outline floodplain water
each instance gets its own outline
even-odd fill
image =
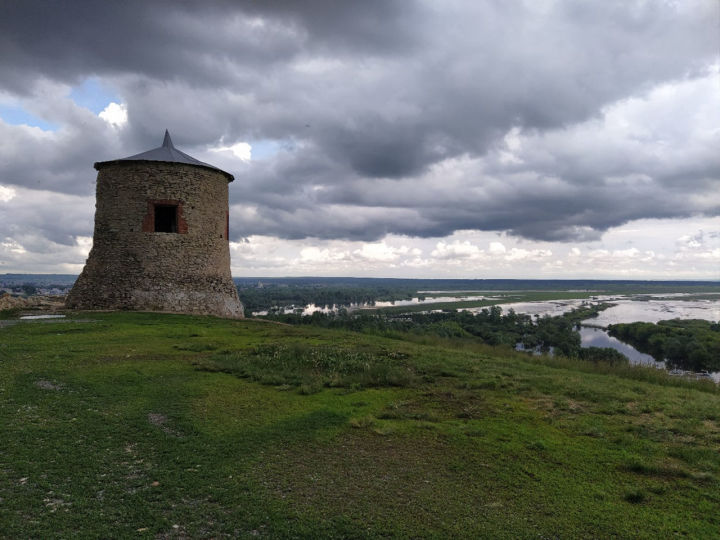
[[[525,314],[533,317],[558,316],[589,302],[587,300],[579,299],[573,300],[542,301],[532,302],[519,302],[498,304],[502,309],[505,315],[512,309],[519,314]],[[489,309],[489,306],[474,308],[465,308],[459,307],[459,309],[475,313],[479,313],[484,309]]]
[[[461,296],[436,296],[414,297],[412,299],[391,301],[376,301],[374,306],[367,306],[370,307],[381,308],[403,306],[412,306],[424,304],[429,304],[445,302],[453,302],[476,301],[493,299],[497,299],[497,296],[467,295],[463,295]]]
[[[622,353],[630,360],[631,364],[639,364],[651,366],[659,368],[665,368],[664,362],[658,362],[650,355],[638,351],[632,346],[622,342],[616,338],[608,335],[607,332],[602,329],[590,327],[582,327],[579,331],[583,347],[589,347],[612,348]]]
[[[657,322],[663,320],[676,319],[701,319],[716,322],[720,321],[720,300],[685,300],[680,295],[671,299],[620,299],[613,301],[616,305],[599,313],[597,317],[592,320],[593,324],[605,327],[610,324],[640,322]]]
[[[516,313],[534,316],[558,316],[577,308],[585,304],[610,303],[615,305],[599,313],[597,317],[582,322],[597,326],[606,327],[611,324],[639,322],[655,322],[677,318],[684,319],[702,319],[716,322],[720,321],[720,296],[716,299],[685,299],[680,293],[670,298],[668,294],[661,299],[655,299],[642,296],[609,295],[592,297],[590,300],[584,299],[526,302],[499,304],[505,314],[512,308]],[[471,308],[467,311],[478,312],[486,308]]]
[[[456,302],[490,300],[496,300],[498,296],[463,295],[461,296],[438,296],[414,297],[409,299],[390,301],[377,301],[373,303],[353,303],[346,305],[335,304],[330,306],[321,306],[314,304],[309,304],[302,306],[285,306],[280,310],[274,310],[275,313],[289,314],[294,313],[304,315],[311,315],[316,312],[328,313],[335,312],[345,309],[349,311],[354,311],[364,309],[369,309],[393,307],[400,307],[422,305],[428,305],[428,310],[432,309],[432,304],[444,302]],[[263,316],[268,315],[268,310],[252,312],[252,316]]]
[[[662,320],[678,319],[702,319],[720,323],[720,294],[715,298],[696,299],[687,293],[673,293],[655,297],[651,295],[598,295],[588,299],[557,300],[498,304],[506,314],[512,308],[517,314],[526,314],[533,317],[558,316],[584,305],[610,302],[613,306],[599,313],[597,317],[582,321],[583,326],[580,331],[582,347],[610,347],[627,356],[631,364],[642,364],[664,369],[666,363],[657,361],[651,356],[640,352],[630,345],[608,335],[605,329],[609,324],[640,322],[650,322],[655,323]],[[349,306],[318,306],[312,303],[302,307],[289,306],[283,309],[283,313],[298,313],[304,315],[310,315],[315,312],[331,313],[344,308],[351,311],[376,307],[428,305],[428,311],[432,311],[432,304],[440,302],[455,302],[485,300],[496,300],[497,296],[464,295],[459,291],[457,296],[428,296],[390,302],[378,302],[374,304],[353,304]],[[720,382],[720,372],[709,374],[716,382]],[[489,307],[479,308],[467,308],[467,311],[477,313]],[[254,313],[254,315],[266,315],[267,311]],[[426,291],[430,293],[446,293],[446,291]],[[460,304],[457,309],[463,309]]]
[[[688,298],[688,294],[679,293],[656,298],[645,295],[631,296],[600,296],[592,298],[592,303],[607,302],[615,305],[599,313],[596,317],[584,320],[580,333],[582,347],[593,347],[612,348],[624,354],[632,365],[646,365],[666,370],[665,362],[655,360],[652,356],[638,351],[633,347],[609,335],[605,329],[610,324],[641,322],[649,322],[656,323],[662,320],[679,319],[700,319],[716,322],[720,322],[720,296],[716,299],[698,299]],[[511,307],[518,313],[542,316],[558,316],[582,305],[587,300],[564,300],[562,301],[534,302],[507,304],[501,306],[506,313]],[[712,379],[720,384],[720,372],[709,373]]]
[[[612,348],[624,354],[628,358],[630,365],[641,365],[654,367],[660,369],[667,369],[665,362],[656,360],[650,355],[638,351],[633,347],[611,336],[604,330],[600,328],[588,327],[582,327],[579,332],[581,337],[581,347],[588,347]],[[720,383],[720,372],[713,372],[708,374],[716,383]],[[679,369],[678,374],[682,374],[693,375],[692,372],[686,372]]]

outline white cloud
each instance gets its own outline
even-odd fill
[[[5,187],[7,186],[0,185],[0,202],[8,202],[12,200],[16,195],[16,190],[10,187]]]
[[[75,240],[76,240],[76,252],[86,257],[88,256],[91,249],[93,245],[93,238],[89,236],[77,236]]]
[[[553,251],[546,249],[535,249],[529,250],[521,248],[512,248],[508,254],[504,258],[508,261],[514,261],[527,260],[538,261],[549,258],[553,255]]]
[[[632,247],[634,248],[630,248],[622,250],[616,250],[612,252],[612,257],[625,259],[637,257],[640,253],[639,249]]]
[[[461,231],[440,240],[391,235],[376,243],[312,238],[300,240],[287,240],[269,236],[251,236],[241,242],[231,242],[232,269],[235,276],[280,276],[293,275],[407,277],[424,278],[502,278],[593,279],[631,278],[640,279],[720,279],[720,232],[715,232],[712,218],[682,220],[640,220],[608,231],[600,240],[573,245],[523,240],[506,235],[499,241],[496,233],[471,230]],[[689,248],[686,242],[697,237],[702,230],[705,247]],[[494,254],[478,245],[488,246],[497,243]],[[667,238],[685,237],[685,242],[668,242]]]
[[[307,247],[300,250],[300,256],[303,261],[323,261],[327,259],[329,254],[328,250],[322,250],[316,247]]]
[[[640,260],[640,261],[648,263],[653,261],[656,257],[656,256],[655,252],[651,250],[646,250]]]
[[[105,109],[98,114],[98,116],[110,125],[116,128],[122,127],[127,124],[128,120],[127,107],[125,104],[119,104],[112,101]]]
[[[208,149],[212,152],[230,152],[235,157],[245,162],[251,161],[252,157],[252,146],[246,142],[239,142],[229,146],[219,146]]]
[[[449,243],[441,241],[436,244],[435,249],[431,252],[431,256],[437,259],[470,259],[479,257],[484,252],[476,246],[467,241],[462,242],[456,241]]]
[[[401,253],[407,253],[407,249],[397,248],[389,246],[383,241],[383,242],[363,244],[361,248],[352,252],[362,259],[373,261],[392,261],[397,260]]]
[[[505,136],[503,140],[505,148],[498,149],[499,159],[502,164],[509,164],[518,165],[522,164],[522,160],[518,157],[517,153],[521,148],[522,140],[519,135],[521,130],[517,127],[513,127]]]
[[[328,248],[322,249],[315,247],[308,247],[300,249],[300,259],[304,262],[318,262],[323,263],[340,261],[347,258],[347,253],[329,249]]]
[[[4,241],[0,242],[0,247],[10,253],[15,254],[22,254],[26,253],[26,249],[14,239],[9,237],[5,237]]]
[[[699,231],[697,234],[691,235],[684,235],[678,238],[676,243],[680,246],[681,249],[688,249],[686,248],[694,249],[699,248],[704,246],[705,240],[705,235],[703,231]]]
[[[720,248],[717,248],[710,251],[704,252],[698,254],[697,257],[701,259],[709,259],[717,261],[720,261]]]

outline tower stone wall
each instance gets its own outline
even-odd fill
[[[98,169],[94,242],[83,271],[67,298],[66,306],[78,309],[121,309],[196,313],[238,318],[243,316],[243,308],[231,277],[228,230],[228,175],[217,169],[175,162],[118,160],[95,165]],[[155,213],[161,211],[163,206],[174,209],[176,219],[173,232],[156,232]]]

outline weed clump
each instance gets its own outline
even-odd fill
[[[641,490],[634,490],[626,493],[624,497],[625,501],[626,501],[632,504],[640,504],[646,501],[647,497],[646,493]]]
[[[632,460],[624,465],[622,468],[627,471],[642,475],[669,478],[686,478],[690,476],[688,472],[682,469],[678,468],[649,464],[636,460]]]
[[[339,387],[357,389],[372,387],[403,387],[412,385],[418,377],[406,362],[406,355],[391,351],[360,351],[328,346],[315,346],[304,344],[265,345],[246,350],[217,354],[208,359],[200,360],[196,367],[201,370],[223,372],[269,385],[280,386],[287,385],[298,388],[302,394],[312,394],[326,387]]]

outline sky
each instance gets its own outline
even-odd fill
[[[231,1],[131,0],[121,2],[4,0],[0,12],[0,273],[80,273],[92,243],[96,170],[92,163],[128,156],[160,146],[167,128],[177,148],[236,176],[230,187],[231,264],[233,276],[332,276],[436,278],[681,279],[720,280],[720,3],[716,0],[304,0]]]

